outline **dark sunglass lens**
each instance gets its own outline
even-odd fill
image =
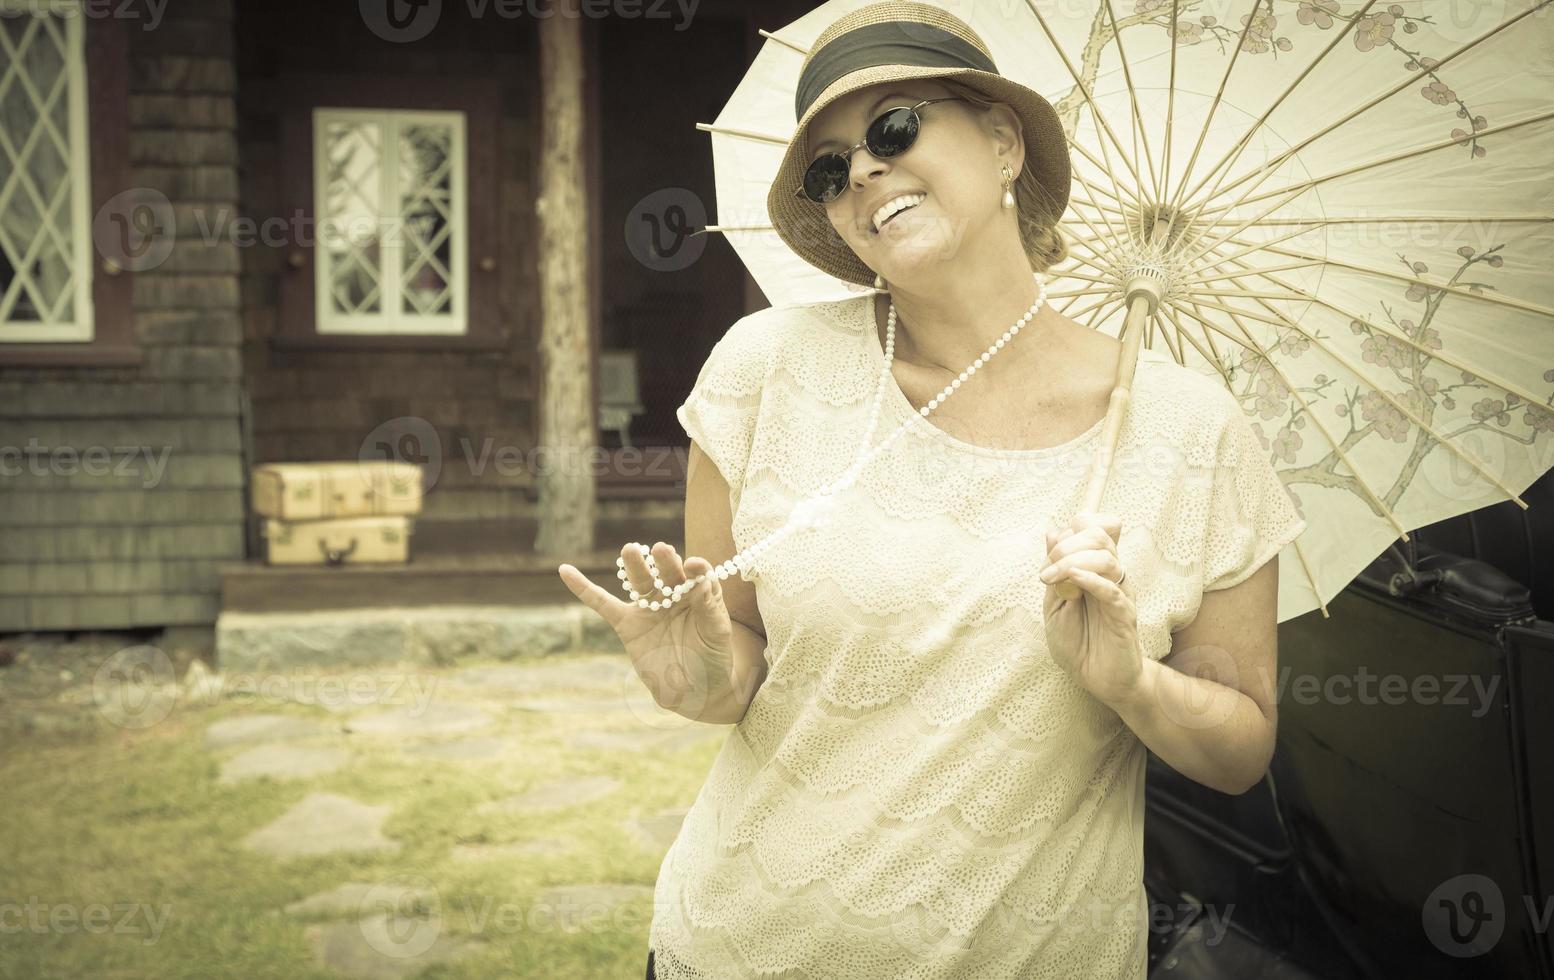
[[[913,143],[918,135],[919,121],[917,114],[909,107],[900,107],[883,114],[872,123],[866,134],[866,145],[871,153],[878,157],[890,157],[905,152]]]
[[[826,203],[835,198],[845,186],[849,169],[846,160],[838,154],[831,153],[821,156],[812,163],[804,175],[803,183],[805,195],[810,199],[819,203]]]

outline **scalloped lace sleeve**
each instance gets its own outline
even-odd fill
[[[1227,412],[1221,429],[1210,488],[1203,551],[1203,592],[1229,588],[1245,580],[1304,531],[1307,525],[1239,406],[1226,391]]]
[[[686,432],[718,468],[729,488],[731,513],[737,511],[758,419],[763,386],[769,373],[765,348],[751,332],[757,326],[749,316],[735,323],[715,345],[702,366],[688,398],[676,409],[676,416]]]

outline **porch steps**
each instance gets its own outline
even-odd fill
[[[575,599],[568,604],[542,604],[523,606],[453,605],[410,607],[383,607],[259,613],[224,611],[217,617],[215,661],[218,670],[239,674],[391,664],[446,666],[467,658],[525,658],[580,651],[625,653],[617,636],[601,618]]]
[[[271,566],[256,562],[221,565],[222,612],[263,613],[288,613],[377,608],[422,608],[448,605],[516,608],[563,603],[582,605],[565,586],[555,569],[565,560],[604,588],[619,590],[615,562],[619,552],[596,551],[585,555],[560,558],[524,554],[415,557],[405,565]]]
[[[597,584],[622,597],[614,564],[625,541],[668,541],[683,550],[683,504],[639,501],[628,513],[620,501],[597,519],[595,541],[610,547],[574,555],[541,557],[533,552],[535,523],[523,520],[428,520],[417,516],[411,543],[411,561],[401,564],[270,566],[260,560],[220,565],[221,609],[216,625],[216,662],[221,668],[248,671],[397,662],[448,663],[468,655],[529,656],[576,650],[622,650],[614,631],[569,591],[556,572],[563,560],[575,566]]]

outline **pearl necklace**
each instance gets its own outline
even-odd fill
[[[896,320],[896,310],[892,299],[888,313],[883,365],[874,396],[869,424],[862,441],[858,456],[843,476],[833,483],[822,486],[818,494],[798,503],[783,526],[760,541],[705,573],[668,588],[659,574],[654,556],[648,546],[636,542],[653,578],[653,588],[664,598],[653,599],[632,589],[625,567],[625,557],[617,557],[617,576],[632,602],[641,608],[654,610],[667,609],[696,585],[711,576],[723,581],[735,573],[743,575],[769,546],[797,529],[814,527],[826,520],[837,494],[852,486],[865,466],[903,434],[910,421],[904,422],[886,439],[871,449],[869,444],[877,424],[883,399],[891,378]],[[919,417],[926,417],[1017,334],[1034,316],[1045,302],[1047,290],[1044,277],[1037,273],[1038,296],[1031,307],[996,341],[953,381],[918,411]]]

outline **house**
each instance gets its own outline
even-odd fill
[[[232,602],[303,608],[341,600],[339,568],[273,574],[246,499],[251,467],[273,461],[406,457],[428,464],[426,506],[416,522],[410,565],[353,580],[356,600],[478,593],[571,600],[553,573],[558,560],[601,569],[627,540],[679,540],[687,440],[673,416],[711,346],[738,317],[767,305],[729,244],[713,234],[695,263],[666,271],[634,255],[645,226],[677,246],[657,209],[694,194],[715,219],[711,145],[694,124],[715,118],[764,38],[812,5],[704,0],[700,4],[449,2],[267,0],[0,0],[0,425],[0,632],[209,625]],[[545,446],[608,448],[611,464],[591,471],[538,465]]]

